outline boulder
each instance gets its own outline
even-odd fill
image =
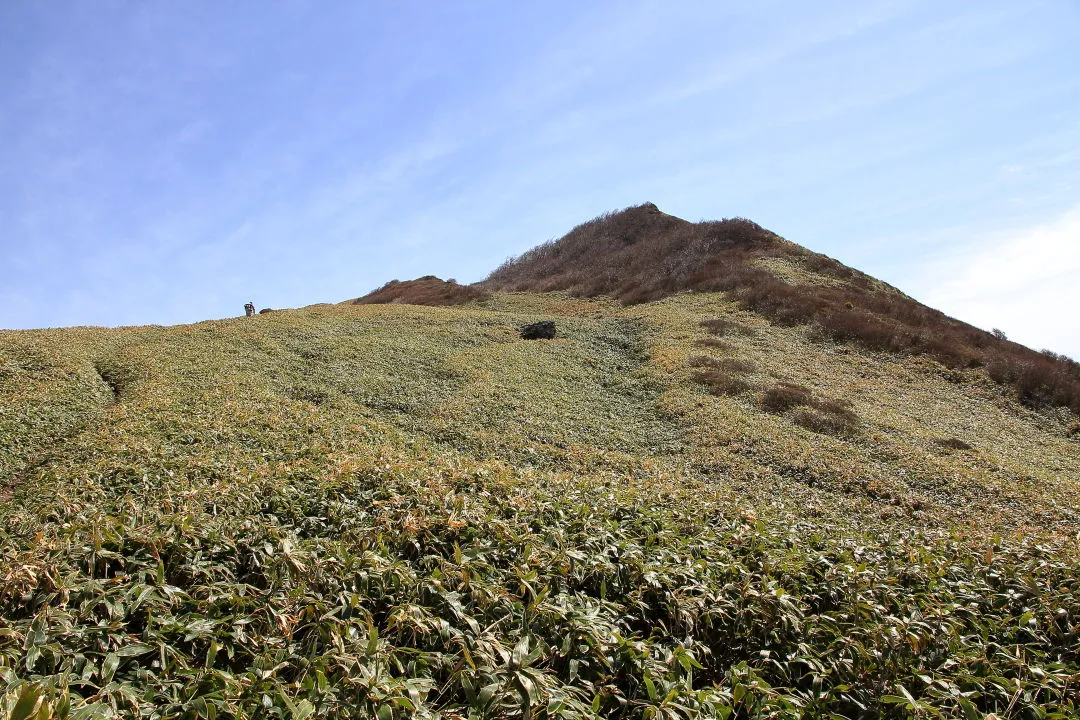
[[[554,339],[556,336],[556,327],[554,321],[548,320],[529,324],[519,328],[520,337],[527,340],[546,339]]]

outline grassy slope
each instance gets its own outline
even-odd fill
[[[606,214],[581,224],[559,239],[550,241],[506,262],[475,286],[487,290],[538,292],[561,291],[582,297],[613,296],[625,305],[654,301],[685,292],[728,292],[744,307],[782,325],[808,325],[823,337],[902,354],[924,354],[952,368],[985,367],[988,378],[1013,389],[1015,396],[1029,406],[1065,407],[1080,416],[1080,363],[1047,350],[1038,352],[943,315],[866,274],[784,239],[750,221],[740,218],[692,223],[663,213],[655,205],[645,204]]]
[[[63,717],[66,703],[104,714],[180,717],[484,715],[675,717],[690,715],[795,716],[800,712],[863,715],[926,713],[1075,713],[1080,590],[1076,560],[1080,443],[1067,437],[1068,414],[1024,410],[978,371],[948,370],[925,358],[903,358],[809,340],[806,329],[774,326],[718,295],[690,294],[629,308],[559,295],[496,294],[480,306],[325,306],[194,326],[0,333],[0,493],[0,660],[8,709],[43,687],[42,706]],[[827,436],[760,409],[762,392],[785,380],[850,403],[861,422],[853,433]],[[747,391],[714,397],[691,378],[691,357],[745,360]],[[517,341],[514,326],[554,316],[561,338],[550,343]],[[748,327],[708,346],[701,320],[722,317]],[[970,451],[942,446],[947,439],[964,440]]]

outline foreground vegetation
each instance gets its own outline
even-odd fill
[[[889,355],[830,342],[799,327],[773,325],[722,295],[694,294],[631,307],[563,295],[499,294],[452,309],[393,305],[325,306],[176,328],[78,329],[0,334],[0,713],[11,718],[601,717],[668,718],[1075,717],[1080,703],[1079,449],[1068,411],[1024,408],[978,368],[948,368],[925,357]],[[558,320],[557,341],[521,342],[513,328],[544,317]]]

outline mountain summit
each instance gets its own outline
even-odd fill
[[[752,258],[780,255],[797,247],[751,221],[739,218],[712,222],[692,223],[665,213],[651,202],[617,212],[605,214],[577,226],[562,238],[541,245],[495,270],[481,285],[489,289],[538,292],[562,290],[583,296],[609,295],[625,303],[647,302],[681,291],[712,291],[729,289],[732,274],[743,269]]]

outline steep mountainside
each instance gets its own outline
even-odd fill
[[[1080,710],[1080,437],[1075,414],[1042,388],[1028,395],[992,375],[993,363],[1029,353],[922,308],[893,288],[797,247],[745,220],[690,224],[645,206],[595,220],[501,268],[477,289],[430,278],[386,285],[367,299],[186,326],[0,332],[0,718],[511,717],[532,718],[1075,717]],[[880,319],[901,339],[878,347],[861,335],[839,339],[828,319],[842,310]],[[933,347],[903,334],[953,325],[970,360],[942,362]],[[516,328],[538,320],[555,320],[556,340],[522,341]],[[811,315],[785,314],[810,297]]]
[[[953,319],[852,268],[787,241],[745,219],[692,223],[664,214],[655,205],[646,204],[596,218],[577,227],[561,239],[537,247],[494,271],[480,286],[489,289],[527,291],[564,290],[583,297],[610,295],[625,303],[650,301],[679,292],[729,291],[743,306],[783,325],[808,324],[819,334],[833,340],[854,341],[873,349],[927,354],[950,367],[985,367],[994,380],[1011,386],[1025,404],[1065,406],[1080,414],[1080,364],[1050,352],[1039,353]]]

